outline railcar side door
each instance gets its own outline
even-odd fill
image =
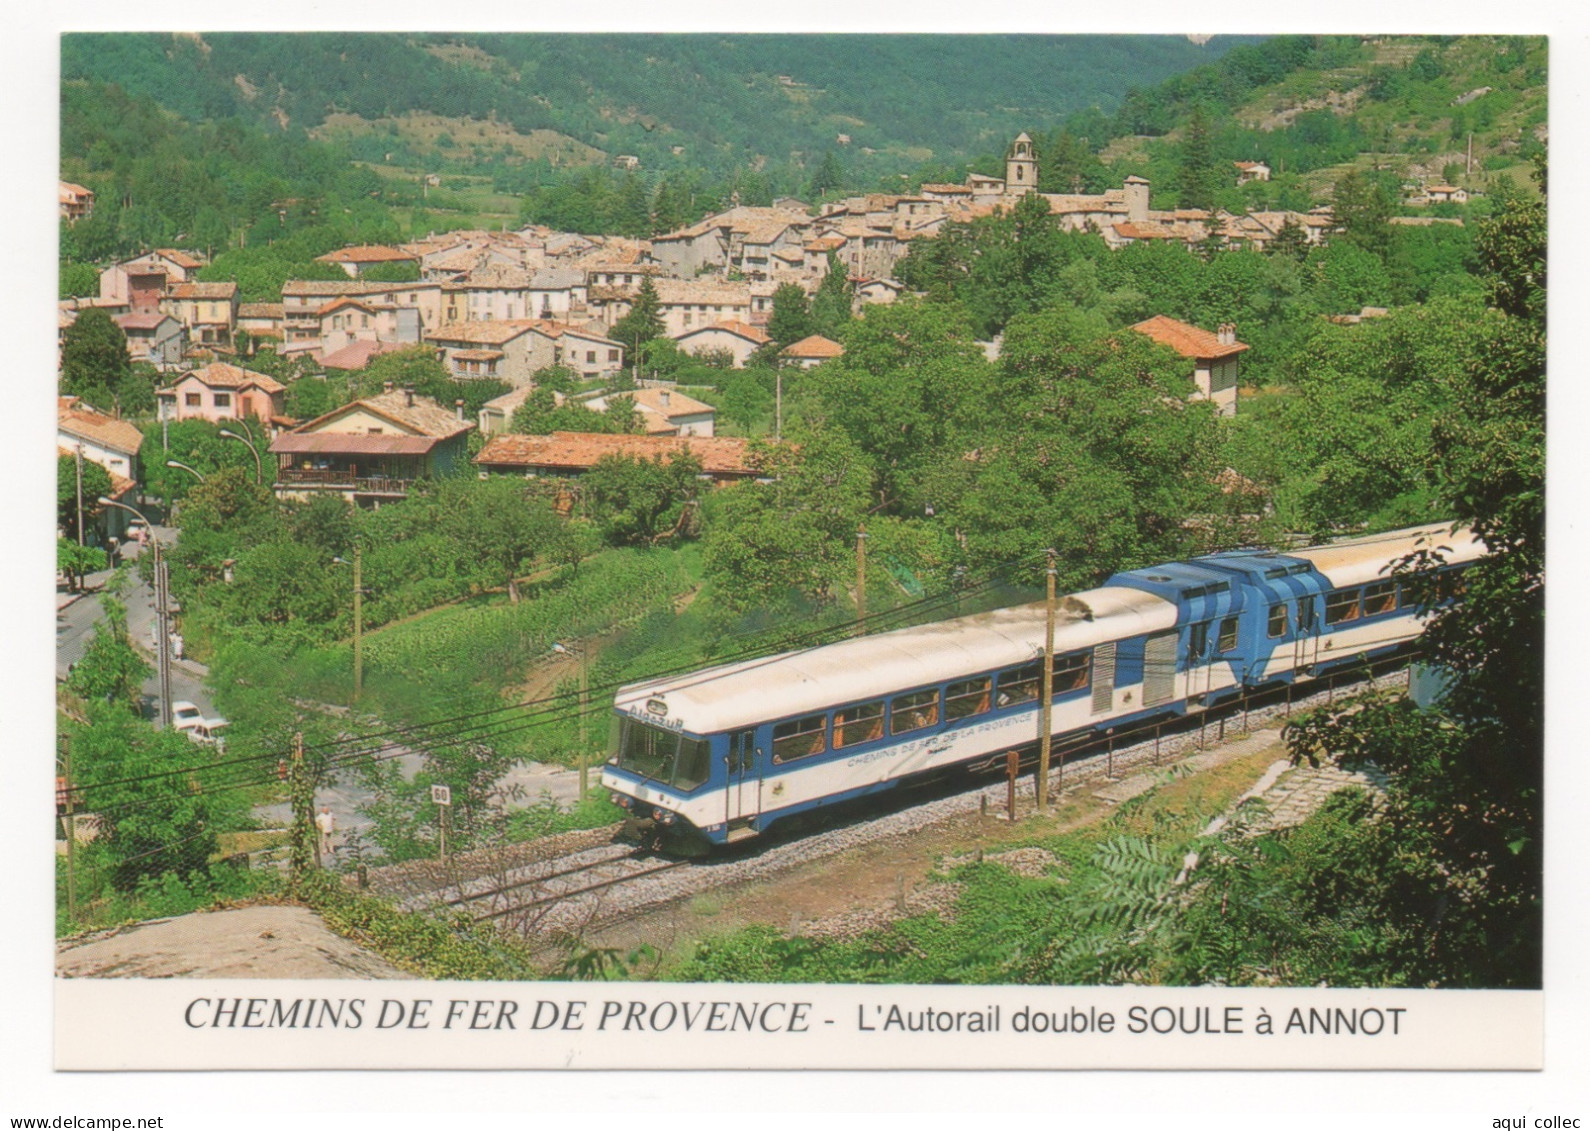
[[[1317,596],[1312,594],[1299,597],[1297,603],[1296,632],[1293,661],[1294,677],[1307,675],[1318,661],[1320,630],[1321,630]]]
[[[728,771],[725,804],[725,822],[732,837],[736,825],[746,826],[760,813],[760,776],[755,728],[730,733],[726,758]]]

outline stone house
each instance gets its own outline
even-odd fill
[[[843,355],[844,349],[840,344],[820,335],[812,335],[790,345],[780,352],[779,357],[791,364],[803,369],[811,369],[824,362]]]
[[[355,342],[375,342],[399,345],[417,344],[421,339],[420,313],[415,306],[378,302],[350,296],[332,300],[317,311],[320,334],[319,351],[324,354],[334,353]]]
[[[1263,182],[1269,181],[1271,176],[1271,168],[1262,162],[1238,161],[1233,163],[1237,171],[1236,185],[1239,187],[1254,181]]]
[[[169,286],[192,281],[197,271],[204,266],[204,261],[189,253],[174,249],[158,249],[108,267],[100,275],[100,297],[127,304],[133,311],[157,309]]]
[[[283,352],[294,353],[321,349],[320,311],[323,306],[343,298],[358,298],[386,306],[410,307],[418,311],[422,335],[442,323],[441,283],[437,282],[393,283],[370,282],[350,279],[346,282],[290,280],[283,284],[282,299]]]
[[[657,387],[640,389],[588,398],[581,402],[593,411],[606,412],[614,400],[625,397],[632,400],[648,435],[679,435],[711,437],[715,431],[715,411],[713,407],[673,389]]]
[[[729,320],[751,322],[751,287],[746,283],[728,283],[704,280],[657,279],[654,284],[659,300],[660,311],[664,324],[664,336],[676,339],[689,330]]]
[[[169,285],[160,304],[160,309],[177,320],[186,331],[190,344],[198,346],[230,346],[236,329],[238,309],[238,283],[228,282],[185,282]]]
[[[165,313],[140,311],[114,315],[114,320],[125,334],[130,357],[135,362],[146,362],[164,370],[180,365],[187,345],[186,331],[178,321]]]

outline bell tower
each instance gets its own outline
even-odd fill
[[[1038,168],[1032,140],[1026,132],[1022,132],[1012,143],[1006,162],[1005,191],[1007,195],[1018,196],[1037,191]]]

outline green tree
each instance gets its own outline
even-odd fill
[[[781,348],[799,341],[813,333],[813,322],[806,293],[799,285],[792,283],[783,283],[775,290],[767,330],[771,340]]]
[[[1292,217],[1288,216],[1267,249],[1270,254],[1300,260],[1304,258],[1307,252],[1307,237],[1301,226]]]
[[[78,396],[88,403],[107,410],[115,408],[117,388],[133,369],[125,334],[105,310],[91,307],[80,312],[63,335],[60,377],[60,386],[63,393]]]
[[[624,345],[630,359],[638,358],[641,345],[655,338],[664,337],[665,328],[661,314],[661,304],[651,277],[643,276],[639,289],[629,311],[615,323],[610,336]]]
[[[810,311],[812,325],[815,332],[836,340],[847,323],[851,320],[854,297],[854,288],[844,265],[834,253],[830,252],[827,258],[827,270],[811,300]]]
[[[109,585],[100,598],[102,617],[80,660],[74,665],[66,682],[66,689],[86,701],[111,708],[134,717],[140,716],[142,705],[142,685],[150,669],[130,643],[125,605],[111,590],[118,587]]]
[[[826,193],[842,187],[845,179],[842,164],[832,149],[826,151],[808,186],[808,192],[812,198],[820,198]]]
[[[1215,157],[1208,114],[1202,102],[1196,102],[1183,125],[1183,136],[1178,157],[1178,196],[1183,208],[1214,209],[1218,195],[1224,186],[1221,166]]]
[[[443,481],[437,488],[438,512],[442,529],[464,555],[476,562],[483,584],[505,586],[513,604],[521,599],[516,581],[537,558],[554,556],[554,549],[566,535],[563,526],[546,499],[529,491],[523,480],[495,475],[485,480],[461,479]]]
[[[94,296],[98,294],[98,271],[90,264],[75,262],[63,259],[59,267],[58,298],[63,299],[75,297]]]
[[[1384,179],[1355,171],[1343,175],[1335,184],[1332,199],[1332,210],[1335,221],[1343,229],[1343,239],[1384,259],[1389,248],[1391,236],[1389,220],[1394,208],[1394,198]]]
[[[650,543],[674,528],[681,518],[681,509],[694,500],[700,488],[701,462],[687,450],[654,459],[615,455],[604,456],[581,479],[581,491],[590,517],[600,524],[608,541],[616,545]]]
[[[58,456],[57,493],[57,526],[75,543],[78,539],[78,457],[70,454]],[[85,458],[81,461],[82,485],[81,492],[84,533],[95,523],[104,508],[96,500],[112,493],[112,484],[109,473],[104,467]]]
[[[107,557],[104,551],[92,546],[81,546],[73,540],[65,538],[57,538],[57,570],[66,578],[69,589],[81,592],[84,577],[87,573],[106,568]]]

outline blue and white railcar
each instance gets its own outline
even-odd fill
[[[602,781],[644,826],[724,844],[756,836],[780,819],[1037,743],[1046,615],[1043,603],[1034,603],[625,687],[616,695],[613,752]],[[1423,631],[1416,609],[1389,575],[1392,565],[1417,549],[1441,547],[1449,569],[1479,557],[1484,547],[1468,533],[1425,527],[1283,554],[1230,553],[1117,574],[1103,586],[1067,597],[1059,608],[1051,689],[1053,734],[1067,738],[1201,709],[1253,687],[1304,678],[1403,647]]]

